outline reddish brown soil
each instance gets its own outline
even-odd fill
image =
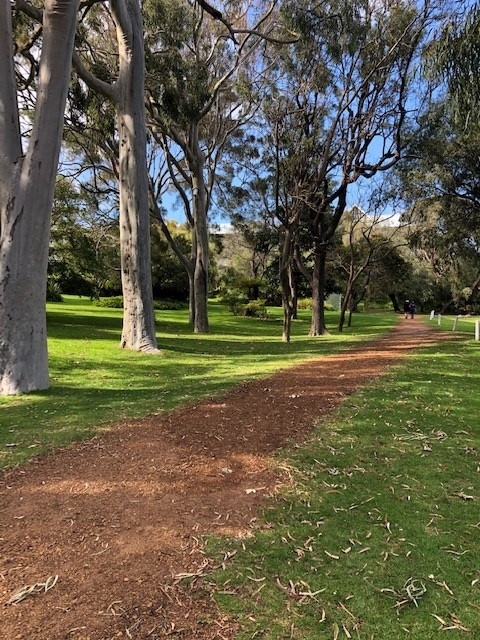
[[[264,379],[240,385],[223,396],[173,411],[116,425],[104,435],[39,458],[23,467],[0,474],[0,636],[12,640],[107,640],[113,638],[152,640],[170,635],[176,638],[209,640],[234,637],[235,625],[216,610],[213,602],[200,591],[188,589],[178,582],[178,574],[199,571],[207,561],[201,551],[201,535],[220,532],[239,537],[249,531],[264,495],[272,493],[281,480],[272,469],[272,454],[289,439],[301,441],[317,419],[324,420],[343,397],[380,375],[412,349],[435,340],[435,333],[416,320],[407,320],[382,339],[342,354],[312,361]],[[42,582],[58,574],[58,583],[46,593],[39,593],[15,605],[5,604],[19,587]]]

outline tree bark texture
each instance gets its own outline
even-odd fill
[[[208,312],[209,267],[209,238],[207,218],[207,193],[204,178],[203,155],[196,140],[198,132],[194,131],[196,152],[192,175],[193,210],[196,244],[194,279],[194,333],[208,333],[209,329]]]
[[[119,143],[120,238],[122,283],[124,306],[124,313],[121,346],[133,350],[154,353],[158,352],[157,346],[151,275],[150,240],[150,222],[148,196],[148,174],[146,160],[146,131],[144,97],[144,48],[141,9],[138,0],[111,0],[113,16],[116,24],[119,55],[119,76],[116,86],[117,95],[116,106]]]
[[[0,395],[8,395],[45,389],[49,386],[45,306],[51,210],[63,129],[63,119],[70,73],[78,0],[46,0],[43,17],[43,40],[33,128],[26,154],[22,158],[13,63],[7,59],[12,56],[10,0],[1,0],[0,19],[3,46],[0,55],[0,115],[2,127],[0,131],[0,179],[2,199],[0,203],[1,234],[0,241]]]
[[[326,266],[327,248],[325,243],[316,243],[314,261],[312,275],[312,309],[311,326],[309,336],[312,337],[328,334],[325,323],[325,313],[324,309],[325,289]]]
[[[352,285],[350,281],[348,281],[344,294],[344,296],[341,304],[340,313],[338,324],[338,331],[342,332],[344,327],[347,310],[351,309],[352,289]]]
[[[282,300],[283,312],[283,325],[282,340],[289,343],[291,336],[291,322],[293,317],[293,313],[295,305],[295,288],[293,280],[293,268],[292,270],[294,255],[294,241],[292,232],[286,228],[283,239],[282,250],[280,258],[280,279]]]

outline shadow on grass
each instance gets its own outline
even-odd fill
[[[191,332],[186,311],[161,311],[157,313],[158,339],[162,354],[154,356],[118,349],[122,325],[122,310],[92,307],[87,300],[79,299],[66,304],[49,305],[48,322],[51,387],[48,391],[0,399],[0,467],[22,462],[37,452],[93,434],[96,426],[170,409],[208,395],[219,394],[244,380],[267,376],[283,368],[295,365],[307,359],[321,357],[351,348],[358,342],[371,338],[392,326],[394,319],[384,315],[360,314],[355,319],[355,325],[340,335],[333,330],[338,314],[327,314],[327,323],[333,334],[313,339],[308,337],[309,312],[301,312],[300,319],[293,322],[292,341],[284,344],[281,339],[281,311],[273,310],[273,318],[265,321],[233,316],[227,313],[222,305],[211,304],[211,333],[199,335]]]

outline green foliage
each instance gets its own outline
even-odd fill
[[[423,116],[416,131],[411,132],[408,142],[408,154],[398,168],[399,182],[403,197],[411,204],[409,235],[412,248],[423,264],[423,270],[431,274],[425,279],[426,287],[432,293],[427,298],[432,308],[440,308],[450,302],[460,311],[465,310],[465,305],[477,304],[480,300],[477,284],[480,237],[480,183],[478,167],[478,159],[480,151],[480,135],[478,129],[465,131],[457,127],[443,104],[433,104]],[[463,293],[469,287],[472,291],[472,295],[467,304]]]
[[[184,302],[177,300],[171,300],[166,299],[162,300],[154,300],[154,308],[157,310],[178,310],[176,311],[182,310],[188,308],[188,304]]]
[[[311,310],[312,308],[312,299],[310,298],[302,298],[298,300],[297,307],[300,310]]]
[[[123,296],[113,296],[111,297],[101,298],[92,301],[92,305],[98,307],[119,309],[123,308]]]
[[[289,482],[281,493],[269,503],[262,518],[255,522],[251,537],[211,539],[208,551],[217,559],[231,558],[212,578],[217,587],[215,598],[223,608],[241,618],[240,640],[259,637],[269,640],[293,637],[309,640],[329,640],[343,637],[391,640],[435,640],[444,635],[480,637],[478,606],[480,582],[480,549],[478,543],[479,458],[480,444],[480,396],[474,391],[479,385],[480,353],[477,343],[472,340],[447,340],[409,356],[407,364],[396,367],[389,375],[346,400],[328,422],[324,421],[305,445],[280,454],[279,469],[288,472]]]
[[[243,315],[249,317],[263,318],[265,319],[269,316],[265,306],[266,300],[258,298],[262,283],[260,279],[245,277],[231,268],[224,273],[223,280],[223,285],[220,289],[220,299],[229,309],[235,315]]]
[[[98,219],[98,201],[84,189],[77,189],[66,177],[58,176],[56,184],[52,220],[48,270],[50,281],[57,283],[62,293],[84,295],[95,297],[120,289],[120,284],[117,268],[119,264],[118,241],[118,233],[115,221],[106,222]]]
[[[153,225],[151,230],[152,285],[154,298],[184,301],[188,300],[189,290],[189,285],[188,276],[184,266],[180,262],[170,245],[161,233],[158,226]],[[183,231],[172,225],[171,232],[178,247],[184,255],[189,255],[191,248],[191,243]]]
[[[0,466],[14,465],[44,451],[99,432],[107,425],[122,419],[170,409],[208,395],[217,394],[245,380],[265,376],[296,363],[342,350],[378,335],[390,328],[396,319],[391,315],[362,315],[354,330],[339,336],[335,330],[337,314],[327,315],[328,327],[332,332],[328,339],[321,342],[308,338],[309,319],[307,313],[294,323],[292,339],[288,344],[281,341],[281,309],[269,310],[273,317],[269,322],[254,318],[234,317],[220,304],[211,302],[209,310],[211,334],[192,334],[187,310],[173,311],[162,310],[158,315],[158,339],[162,354],[153,356],[119,349],[123,313],[121,309],[95,307],[88,299],[66,296],[63,304],[47,304],[51,388],[47,391],[0,399]]]
[[[47,281],[46,302],[64,302],[61,294],[61,289],[58,283],[54,282],[50,277]]]
[[[222,290],[220,294],[220,299],[223,304],[225,304],[230,311],[234,315],[241,315],[246,303],[248,299],[246,295],[241,290],[237,289],[227,289]]]
[[[454,9],[448,13],[441,32],[431,43],[427,50],[426,58],[428,71],[440,82],[446,81],[449,95],[449,107],[452,111],[456,120],[464,126],[476,128],[478,131],[480,94],[480,4],[476,1],[468,3],[463,1],[454,3]]]
[[[324,302],[324,306],[325,310],[332,311],[334,310],[334,307],[328,300]]]
[[[170,122],[185,128],[189,123],[198,121],[201,111],[211,96],[209,84],[210,79],[208,65],[201,59],[191,54],[194,50],[198,54],[202,48],[195,41],[195,30],[196,17],[195,10],[187,4],[173,0],[149,0],[143,3],[144,22],[146,29],[146,38],[145,42],[147,74],[146,83],[158,96],[162,109],[163,116]],[[160,94],[158,90],[158,78],[162,78]],[[162,48],[162,54],[158,55],[158,48]]]
[[[258,300],[252,300],[245,304],[243,308],[243,315],[250,317],[266,319],[270,316],[269,315],[265,306],[265,300],[256,299]]]

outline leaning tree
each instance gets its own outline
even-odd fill
[[[0,157],[0,394],[7,395],[44,389],[49,386],[45,304],[51,211],[62,136],[64,111],[70,74],[71,61],[79,0],[46,0],[41,25],[41,54],[32,127],[28,142],[23,139],[19,108],[14,52],[11,0],[0,0]]]

